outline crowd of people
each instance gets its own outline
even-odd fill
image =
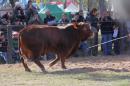
[[[82,22],[89,22],[91,25],[91,27],[97,29],[97,31],[94,31],[94,38],[93,38],[88,41],[82,42],[79,48],[79,50],[81,50],[85,56],[88,55],[97,56],[99,51],[99,47],[97,46],[90,48],[88,47],[95,45],[97,45],[99,42],[99,31],[101,31],[101,43],[103,43],[101,47],[103,54],[104,55],[106,56],[116,54],[114,55],[119,55],[120,53],[119,49],[120,45],[119,44],[119,40],[114,41],[110,41],[117,38],[120,36],[119,23],[114,20],[111,15],[111,12],[107,11],[105,11],[103,16],[99,17],[98,12],[99,11],[95,8],[93,8],[87,15],[85,19],[84,14],[85,13],[81,10],[73,15],[72,14],[72,18],[70,20],[68,17],[65,13],[63,13],[61,19],[58,21],[57,22],[55,15],[54,17],[48,9],[46,12],[46,17],[44,18],[44,22],[41,22],[40,18],[38,14],[38,8],[34,7],[31,0],[29,0],[24,11],[19,2],[16,2],[13,11],[13,13],[8,13],[10,12],[5,13],[0,19],[0,24],[3,25],[21,25],[38,24],[44,24],[53,26],[57,26],[59,24],[67,24],[73,22],[71,21]],[[8,51],[7,43],[6,34],[5,36],[4,32],[0,31],[0,57],[3,57],[4,61],[7,62],[7,49]],[[13,35],[12,36],[14,48],[13,51],[14,51],[13,55],[15,62],[17,62],[19,61],[18,50],[18,42],[17,44],[18,37],[18,33],[17,31],[13,31]],[[49,60],[50,59],[54,54],[51,53],[51,52],[47,55]],[[114,47],[113,45],[114,43]],[[114,50],[114,54],[113,52]],[[107,42],[109,43],[106,43]]]

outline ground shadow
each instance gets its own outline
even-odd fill
[[[92,67],[86,68],[86,67],[84,68],[75,68],[67,70],[62,71],[62,70],[44,73],[38,72],[32,72],[32,74],[40,76],[45,75],[45,76],[52,75],[49,77],[53,77],[53,75],[56,76],[62,76],[60,77],[65,76],[69,76],[68,79],[69,77],[76,80],[86,80],[97,81],[101,81],[106,82],[111,81],[126,80],[130,80],[130,75],[127,75],[127,73],[129,73],[130,71],[126,69],[120,69],[104,68],[90,68]],[[104,73],[100,71],[108,71]],[[112,74],[108,72],[115,72],[114,73],[114,74],[112,73]],[[123,73],[124,73],[126,74],[122,74]],[[77,76],[80,75],[82,76]]]
[[[117,74],[114,75],[113,73],[113,75],[109,74],[99,73],[101,72],[95,73],[98,71],[108,71],[109,73],[109,71],[117,73],[122,73],[126,72],[126,73],[130,71],[126,69],[119,69],[105,68],[104,69],[100,68],[94,68],[88,67],[90,68],[76,68],[64,71],[58,71],[48,73],[50,74],[63,76],[61,75],[70,75],[68,74],[72,75],[71,79],[72,78],[80,80],[86,80],[101,81],[107,81],[105,82],[110,81],[125,80],[126,79],[130,80],[130,76]],[[75,77],[75,74],[84,74],[84,76],[79,77]]]
[[[130,71],[124,68],[125,69],[120,69],[106,68],[95,68],[89,67],[85,67],[83,68],[75,68],[61,71],[58,71],[50,72],[50,74],[55,74],[60,75],[64,74],[62,75],[69,74],[75,74],[86,73],[93,72],[102,71],[106,71],[119,72],[117,73],[122,72],[130,72]]]

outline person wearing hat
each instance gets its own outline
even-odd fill
[[[99,25],[98,12],[99,11],[95,8],[93,8],[90,12],[88,16],[86,17],[86,21],[90,23],[92,28],[97,30],[94,32],[94,37],[91,41],[90,39],[90,44],[89,42],[90,46],[97,45],[98,43],[98,37]],[[89,48],[90,55],[95,56],[99,55],[98,54],[98,46],[97,46],[95,47],[94,47],[90,49]]]

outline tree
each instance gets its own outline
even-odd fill
[[[83,0],[79,0],[80,11],[81,10],[83,10]]]
[[[93,8],[97,8],[98,10],[99,6],[99,0],[88,0],[88,11],[92,10]]]
[[[9,0],[12,7],[12,9],[15,5],[15,2],[18,0]]]
[[[104,11],[108,10],[107,9],[106,4],[106,0],[99,0],[99,5],[100,15],[102,16]]]

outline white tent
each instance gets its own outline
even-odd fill
[[[56,5],[64,11],[64,5],[62,4],[58,5]]]
[[[71,13],[79,12],[79,8],[72,3],[65,9],[65,12],[73,12]]]

